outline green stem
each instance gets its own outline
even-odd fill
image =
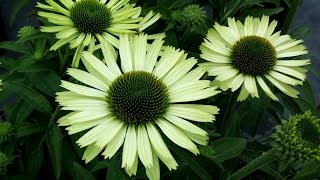
[[[69,54],[69,48],[67,47],[64,55],[60,62],[59,72],[60,74],[65,73],[65,67],[67,63]]]
[[[293,0],[292,3],[291,8],[290,8],[286,18],[284,22],[284,24],[281,30],[281,34],[287,34],[288,31],[290,27],[296,12],[301,3],[302,0]]]
[[[226,128],[227,124],[228,124],[226,119],[231,115],[234,108],[234,105],[236,101],[235,96],[237,96],[236,93],[232,93],[230,96],[227,106],[225,109],[225,111],[222,121],[221,127],[222,129],[226,129],[227,127]]]
[[[53,114],[52,113],[49,123],[49,127],[52,123],[53,124],[57,117],[60,112],[60,108],[59,105],[57,105],[55,110]]]
[[[275,154],[277,154],[275,149],[271,149],[257,158],[247,164],[247,165],[240,169],[229,177],[228,176],[227,180],[238,180],[245,177],[246,176],[258,169],[264,166],[269,163],[274,161],[278,158],[280,158]]]

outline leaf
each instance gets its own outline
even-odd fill
[[[229,119],[225,119],[230,123],[226,124],[225,138],[226,137],[239,137],[240,135],[240,119],[238,111],[235,111],[235,112],[231,114],[228,118]]]
[[[95,180],[96,178],[86,169],[79,164],[80,163],[74,162],[73,165],[75,170],[77,174],[77,179],[80,180]]]
[[[34,177],[36,177],[39,172],[41,167],[43,163],[43,152],[42,148],[37,148],[29,154],[27,158],[27,164],[26,166],[28,174],[29,174]]]
[[[171,142],[167,144],[171,145],[168,147],[184,160],[197,175],[203,180],[212,180],[213,178],[207,170],[201,166],[201,162],[197,161],[195,158],[194,154],[190,153],[174,144]]]
[[[129,180],[130,178],[126,173],[120,166],[120,160],[119,156],[116,156],[111,159],[110,166],[109,166],[106,179],[115,180]]]
[[[222,138],[213,142],[210,146],[214,151],[216,153],[210,158],[214,159],[219,162],[223,162],[224,161],[238,156],[242,152],[245,147],[247,142],[246,139],[240,138]]]
[[[111,165],[110,160],[106,159],[108,160],[100,161],[102,162],[97,162],[94,167],[90,170],[90,172],[94,172],[102,169],[107,169],[108,167],[109,169],[110,163]]]
[[[19,124],[19,126],[17,126],[16,133],[16,138],[19,138],[33,134],[38,133],[45,131],[46,127],[46,125],[42,124],[36,124],[26,123],[22,123],[24,124]]]
[[[224,8],[223,6],[223,10],[219,11],[222,13],[220,13],[221,21],[220,19],[220,24],[222,24],[226,21],[228,17],[232,17],[234,16],[241,6],[243,2],[240,0],[228,0],[230,1],[225,1],[227,2],[225,6]]]
[[[169,9],[173,9],[181,7],[191,3],[193,1],[191,0],[174,0],[176,1],[168,0],[160,0],[162,1],[158,1],[158,5],[164,6],[165,7]]]
[[[308,27],[303,26],[299,26],[301,27],[298,27],[292,30],[289,34],[291,37],[291,38],[296,39],[305,39],[310,36],[311,32],[312,34],[312,29]]]
[[[46,98],[41,94],[29,87],[19,83],[13,82],[8,82],[4,83],[4,88],[6,88],[16,93],[22,97],[30,106],[39,111],[42,112],[50,113],[52,110],[52,108],[50,104]]]
[[[33,108],[23,100],[21,100],[15,107],[11,115],[10,121],[14,123],[19,124],[21,123],[30,115],[33,110]]]
[[[56,73],[52,72],[39,72],[37,73],[29,73],[28,75],[30,79],[32,84],[38,89],[42,92],[52,97],[55,97],[55,93],[59,91],[60,90],[59,85],[61,81],[61,79]]]
[[[314,92],[311,86],[308,82],[309,81],[304,81],[303,85],[301,86],[297,86],[297,87],[302,90],[299,91],[303,93],[304,100],[314,107],[315,105],[316,107],[316,102],[315,102],[316,100],[315,99]]]
[[[292,178],[294,179],[312,179],[318,177],[320,174],[320,164],[314,161],[309,161],[311,162],[306,163],[302,169]]]
[[[31,54],[26,45],[22,44],[16,44],[15,41],[2,41],[4,42],[0,42],[0,49],[5,49],[10,50],[12,51],[21,53],[30,55]]]
[[[248,16],[259,17],[263,16],[264,15],[269,16],[277,14],[283,11],[285,9],[281,7],[277,8],[257,8],[245,10],[240,16],[242,18],[244,18]]]
[[[47,131],[46,138],[47,144],[51,158],[54,172],[56,179],[58,179],[60,178],[61,170],[61,160],[62,136],[60,128],[55,124],[52,124]]]
[[[316,107],[309,104],[309,103],[304,100],[300,98],[298,98],[293,100],[297,103],[303,113],[304,112],[310,110],[313,115],[319,117],[320,117],[320,112],[315,108]]]
[[[251,6],[254,5],[259,5],[263,3],[271,3],[277,6],[277,8],[280,4],[280,0],[244,0],[246,1],[242,3],[241,7]]]

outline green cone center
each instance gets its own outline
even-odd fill
[[[147,122],[154,121],[162,115],[164,114],[169,104],[169,99],[167,86],[159,79],[152,74],[147,72],[141,71],[133,71],[124,74],[115,79],[113,83],[112,83],[108,92],[107,100],[111,111],[114,116],[123,121],[130,124],[137,124],[135,125],[144,124]]]
[[[320,126],[316,124],[313,124],[316,122],[313,122],[309,119],[301,119],[297,124],[296,126],[297,130],[297,134],[299,138],[299,141],[305,145],[311,148],[314,148],[320,145]]]
[[[242,73],[252,75],[261,75],[266,74],[272,69],[275,64],[277,59],[276,55],[276,51],[272,44],[266,39],[262,37],[256,36],[247,36],[243,37],[236,42],[233,47],[231,53],[231,58],[233,66],[237,69]]]
[[[98,33],[100,34],[105,31],[105,29],[109,27],[111,23],[111,15],[110,11],[107,7],[96,0],[81,0],[77,2],[70,8],[70,15],[71,19],[74,23],[75,27],[81,32],[86,33],[94,33],[92,34]]]

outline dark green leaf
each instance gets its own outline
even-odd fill
[[[193,1],[191,0],[174,0],[176,1],[168,0],[160,0],[159,2],[158,0],[158,5],[164,6],[165,7],[169,9],[173,9],[181,7],[191,3]]]
[[[30,54],[30,50],[28,50],[27,46],[22,44],[17,44],[13,41],[2,41],[4,42],[0,42],[0,49],[5,49],[10,50],[12,51],[21,53],[26,54]]]
[[[265,15],[269,16],[277,14],[284,10],[284,8],[280,7],[278,8],[258,8],[245,10],[241,15],[240,17],[244,18],[248,16],[259,17],[263,16],[264,15]]]
[[[303,85],[302,86],[298,86],[299,90],[300,88],[301,90],[300,92],[304,93],[302,94],[304,98],[305,101],[306,99],[306,103],[307,101],[310,105],[315,106],[316,106],[314,92],[311,86],[308,82],[309,81],[304,81]]]
[[[12,113],[10,120],[12,122],[18,124],[22,123],[31,113],[33,110],[33,108],[23,100],[21,100],[15,107],[13,112]]]
[[[47,144],[51,158],[54,172],[56,179],[58,179],[60,178],[61,170],[61,154],[62,136],[60,128],[55,124],[52,124],[47,131],[46,138]]]
[[[320,112],[315,108],[316,107],[309,104],[309,103],[304,100],[300,98],[298,98],[293,100],[297,103],[303,113],[304,112],[310,110],[313,115],[319,117],[320,117]]]
[[[94,172],[102,169],[107,169],[108,167],[109,169],[110,163],[111,165],[110,160],[106,159],[108,160],[100,161],[102,162],[97,162],[94,167],[90,170],[90,172]]]
[[[259,5],[263,3],[271,3],[277,6],[281,5],[280,4],[280,0],[244,0],[244,1],[241,6],[242,7],[244,7],[254,5]]]
[[[214,151],[216,153],[210,158],[214,159],[219,162],[223,162],[224,161],[235,157],[239,155],[245,147],[247,142],[246,139],[240,138],[222,138],[213,142],[210,146]]]
[[[197,161],[195,158],[194,154],[191,153],[186,151],[187,150],[182,149],[174,144],[173,145],[170,141],[170,149],[175,152],[178,156],[185,161],[198,176],[201,177],[202,180],[212,180],[213,178],[210,174],[206,169],[202,167],[201,162]]]
[[[309,27],[301,26],[299,27],[298,27],[292,30],[289,34],[292,38],[297,39],[305,39],[310,36],[310,35],[312,31]]]
[[[231,114],[233,115],[228,116],[227,122],[228,122],[230,123],[226,124],[226,128],[225,135],[223,136],[228,137],[239,137],[240,133],[240,116],[239,118],[240,114],[237,112],[239,111],[236,111]]]
[[[75,179],[80,180],[95,180],[96,178],[86,169],[79,164],[80,163],[75,162],[73,163],[74,169],[75,169],[77,174],[77,178]]]
[[[6,88],[16,93],[22,97],[30,106],[39,111],[42,112],[50,113],[52,110],[51,106],[47,99],[41,94],[29,87],[19,83],[11,82],[7,82],[5,83],[4,84],[4,88]]]
[[[231,0],[227,1],[224,2],[227,2],[225,6],[220,12],[221,12],[220,15],[221,18],[220,23],[222,23],[223,25],[224,21],[225,23],[228,17],[233,17],[237,11],[238,11],[241,6],[243,2],[240,0]]]
[[[304,166],[294,177],[293,179],[298,179],[303,180],[308,179],[312,179],[320,176],[320,164],[314,161],[311,161],[309,162],[305,165]]]
[[[36,177],[38,174],[43,163],[43,152],[42,148],[37,148],[29,154],[27,158],[27,164],[26,166],[28,174],[29,174],[33,177]]]
[[[42,92],[50,96],[54,97],[56,92],[58,92],[60,88],[59,87],[59,86],[61,79],[58,75],[52,72],[48,72],[48,71],[46,72],[30,73],[28,74],[32,84],[38,89]]]
[[[33,134],[38,133],[45,131],[46,127],[46,125],[42,124],[36,124],[26,123],[22,123],[24,124],[19,124],[19,126],[17,126],[16,134],[16,138],[19,138]]]
[[[109,180],[109,179],[111,180],[115,179],[113,180],[129,180],[130,178],[126,173],[120,166],[120,160],[119,156],[118,156],[111,158],[110,166],[109,166],[106,179]]]

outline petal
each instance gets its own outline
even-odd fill
[[[206,105],[186,104],[171,104],[169,108],[167,113],[172,115],[180,117],[186,119],[199,122],[213,122],[214,119],[215,121],[214,114],[218,114],[219,108],[215,107],[217,106]]]
[[[259,76],[256,77],[256,78],[258,82],[258,83],[264,92],[272,99],[278,101],[278,99],[269,88],[262,78]]]
[[[85,163],[87,163],[91,161],[93,159],[101,152],[103,148],[98,147],[93,144],[92,144],[88,146],[84,153],[82,157],[82,160],[85,160]]]
[[[91,88],[85,86],[72,83],[62,80],[61,87],[65,88],[66,89],[85,96],[99,97],[103,98],[106,97],[106,92],[101,91]]]
[[[141,161],[146,168],[151,168],[153,165],[153,155],[149,139],[146,128],[145,129],[144,125],[139,125],[138,128],[137,144],[138,146],[138,154]]]
[[[128,169],[130,169],[133,167],[134,167],[135,160],[137,153],[137,135],[136,130],[134,125],[129,125],[125,139],[123,150],[122,159],[122,163],[121,167]]]
[[[146,167],[146,171],[147,177],[151,180],[160,180],[160,169],[159,162],[158,158],[154,152],[153,151],[152,156],[153,161],[152,163],[153,165],[149,167]]]
[[[73,77],[77,80],[83,83],[100,90],[106,92],[108,90],[108,86],[97,78],[89,73],[86,72],[78,69],[73,68],[69,68],[67,71],[68,74]]]
[[[244,86],[249,93],[252,97],[259,97],[257,88],[255,79],[254,77],[250,75],[246,75],[244,83]]]
[[[121,129],[120,129],[118,134],[108,143],[106,148],[102,155],[104,155],[105,159],[107,158],[111,159],[111,157],[113,157],[123,144],[126,134],[126,130],[128,126],[126,124],[124,127],[123,125]]]
[[[123,71],[124,72],[128,72],[133,70],[133,63],[131,50],[130,45],[129,38],[127,34],[125,34],[120,36],[120,45],[119,49],[121,61],[121,67]]]

